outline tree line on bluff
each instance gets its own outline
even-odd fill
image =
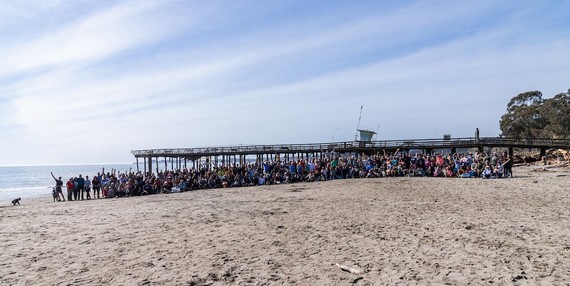
[[[500,122],[501,136],[511,138],[549,138],[570,139],[570,89],[565,93],[560,93],[551,98],[543,99],[541,91],[530,91],[519,94],[511,99],[507,106],[507,110],[505,114],[501,116]]]

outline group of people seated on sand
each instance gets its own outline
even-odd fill
[[[393,177],[444,177],[483,178],[487,179],[508,177],[512,177],[512,160],[507,154],[487,153],[435,155],[400,153],[388,155],[334,156],[330,158],[319,158],[284,161],[278,160],[266,161],[262,164],[253,163],[244,165],[216,166],[210,170],[207,168],[176,171],[169,171],[156,176],[152,175],[151,180],[162,180],[166,178],[168,192],[172,191],[171,184],[178,191],[202,189],[264,185],[334,180],[339,179]]]
[[[512,177],[512,159],[506,154],[467,153],[457,154],[412,154],[404,152],[397,152],[393,154],[369,155],[331,156],[327,158],[300,159],[287,161],[277,159],[264,162],[260,164],[256,163],[204,166],[197,168],[169,171],[161,171],[157,173],[130,172],[120,173],[115,170],[105,173],[104,169],[90,180],[87,175],[84,179],[81,174],[75,178],[70,178],[66,184],[69,201],[76,200],[91,199],[91,190],[94,198],[106,198],[123,197],[206,189],[265,185],[361,178],[398,177],[450,177],[491,179],[495,178]],[[61,193],[61,199],[65,200],[61,192],[62,182],[54,177],[56,184],[54,199]]]

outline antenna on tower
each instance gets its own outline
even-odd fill
[[[380,122],[377,127],[377,130],[375,136],[376,136],[375,140],[377,140],[377,135],[379,131]]]
[[[355,135],[355,141],[357,141],[358,132],[361,119],[362,112],[363,108],[363,105],[361,105],[361,108],[358,122],[357,129],[357,133]]]

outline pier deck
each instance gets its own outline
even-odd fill
[[[469,137],[465,138],[431,139],[389,140],[367,142],[359,141],[334,142],[328,143],[259,145],[237,145],[212,147],[178,148],[135,150],[131,151],[137,161],[141,157],[145,162],[144,166],[151,170],[153,158],[158,162],[159,157],[164,159],[166,169],[169,158],[173,169],[175,160],[178,168],[182,167],[182,160],[186,168],[186,161],[191,160],[195,166],[197,160],[208,158],[207,163],[214,162],[228,163],[233,162],[244,163],[246,156],[256,156],[258,160],[275,156],[282,158],[305,158],[319,156],[333,152],[342,154],[347,153],[353,153],[375,154],[379,152],[387,152],[417,150],[428,153],[441,149],[448,149],[454,154],[456,149],[469,148],[476,148],[482,151],[486,148],[500,147],[508,149],[509,154],[513,155],[513,148],[528,148],[539,149],[542,155],[547,149],[555,148],[570,149],[570,139],[518,139],[495,137]]]

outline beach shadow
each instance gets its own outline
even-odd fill
[[[302,192],[300,191],[305,190],[308,188],[304,187],[295,187],[297,188],[293,188],[288,191],[291,192]]]

